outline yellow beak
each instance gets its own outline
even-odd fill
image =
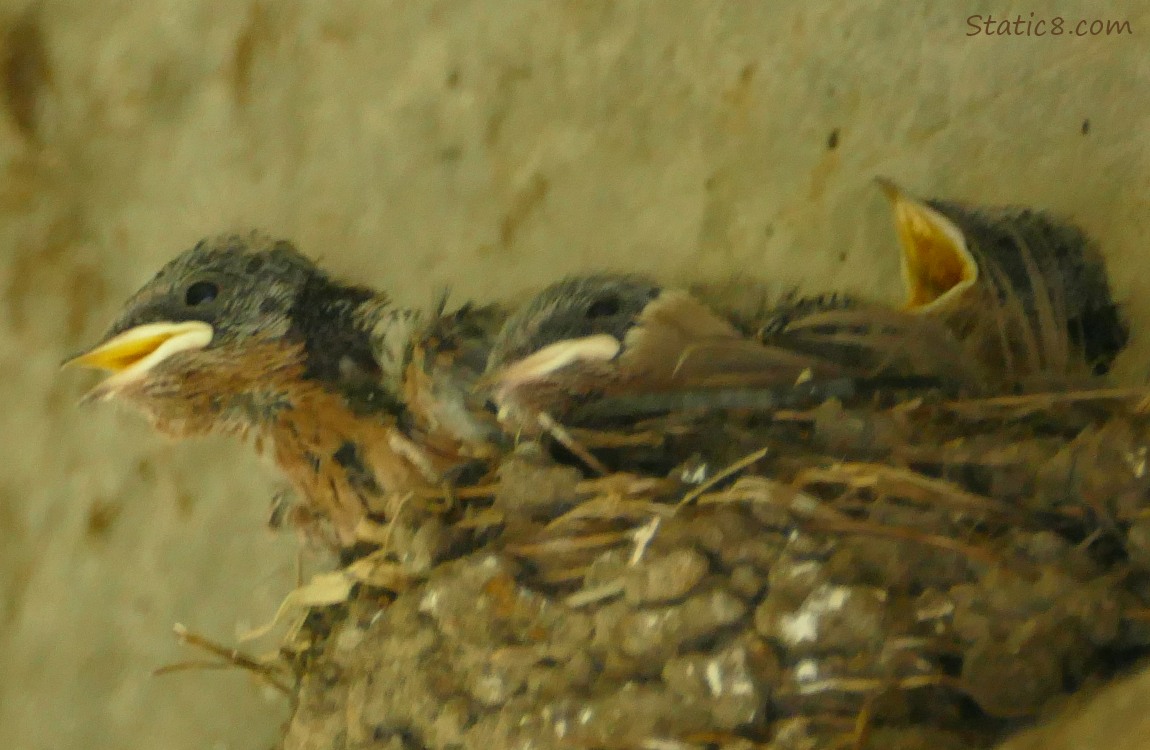
[[[200,349],[209,345],[215,332],[209,324],[199,321],[187,321],[178,323],[164,322],[145,324],[130,329],[65,362],[61,367],[72,367],[76,366],[108,370],[113,374],[85,398],[108,398],[120,387],[141,377],[160,362],[179,352]]]
[[[892,181],[878,177],[877,182],[892,204],[896,227],[902,251],[901,271],[906,295],[905,310],[916,313],[930,313],[943,309],[960,297],[979,280],[979,268],[962,232],[949,218],[922,202],[910,197]]]

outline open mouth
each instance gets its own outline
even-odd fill
[[[947,217],[926,205],[908,198],[894,183],[880,178],[879,184],[893,205],[896,226],[902,250],[902,274],[907,296],[905,307],[910,312],[927,313],[945,306],[952,300],[957,298],[978,281],[979,269],[962,233]]]
[[[179,323],[163,322],[140,325],[121,333],[92,349],[65,362],[64,367],[80,366],[110,371],[112,375],[86,396],[84,400],[101,400],[109,398],[121,387],[142,377],[159,363],[179,352],[201,349],[211,342],[214,331],[209,324],[199,321],[188,321]]]

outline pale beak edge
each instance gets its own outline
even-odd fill
[[[214,334],[213,326],[200,321],[187,321],[178,323],[166,322],[151,323],[134,327],[84,353],[65,362],[62,367],[82,367],[103,369],[114,373],[87,396],[85,400],[110,398],[118,388],[140,378],[159,363],[179,352],[202,349],[210,343]]]
[[[481,381],[482,386],[506,389],[544,378],[571,364],[581,361],[595,361],[606,362],[618,355],[623,343],[610,334],[597,334],[590,336],[560,341],[549,345],[527,356],[488,373]]]

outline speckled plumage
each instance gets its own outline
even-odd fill
[[[442,330],[450,316],[455,325],[469,316],[464,310],[449,316],[440,308],[427,316],[393,305],[386,295],[333,279],[287,242],[253,233],[209,238],[174,259],[128,301],[103,341],[110,341],[142,325],[199,321],[211,325],[211,341],[204,347],[170,354],[137,378],[96,392],[130,403],[145,414],[160,431],[178,438],[211,433],[248,437],[285,472],[315,514],[332,522],[341,544],[353,543],[355,525],[366,513],[382,513],[394,494],[433,485],[457,463],[468,460],[494,431],[460,418],[453,424],[442,424],[420,407],[418,375],[445,391],[458,375],[453,394],[468,394],[479,367],[452,356],[452,347],[464,346],[461,338],[435,340],[437,358],[413,367],[413,358],[431,344],[430,332]]]

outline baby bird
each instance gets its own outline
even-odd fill
[[[176,438],[215,433],[248,438],[285,473],[316,517],[330,521],[342,546],[354,543],[356,524],[367,514],[385,514],[389,497],[438,485],[447,473],[485,451],[498,434],[497,425],[479,409],[470,410],[474,382],[486,360],[482,329],[500,321],[491,311],[466,308],[448,315],[441,308],[429,317],[395,306],[385,294],[332,279],[288,242],[253,233],[209,238],[175,258],[131,298],[100,343],[65,364],[105,369],[112,373],[85,398],[127,402],[146,415],[158,430]]]
[[[843,370],[833,361],[753,340],[684,290],[666,288],[643,276],[618,274],[597,274],[568,278],[548,287],[508,318],[492,345],[482,386],[488,389],[504,424],[513,431],[534,431],[539,413],[561,420],[586,403],[603,398],[648,394],[757,388],[786,388],[811,379],[835,378]]]
[[[1129,338],[1129,328],[1111,294],[1103,258],[1080,228],[1027,208],[986,208],[945,201],[915,199],[889,180],[878,180],[891,202],[902,252],[902,273],[907,296],[905,308],[912,313],[940,318],[965,343],[976,358],[998,372],[1009,387],[1026,389],[1054,382],[1068,382],[1106,373]]]
[[[765,343],[833,361],[872,387],[906,389],[942,389],[954,395],[981,395],[988,386],[988,373],[976,362],[970,360],[963,345],[939,319],[833,293],[814,296],[785,299],[767,311],[756,335]]]

